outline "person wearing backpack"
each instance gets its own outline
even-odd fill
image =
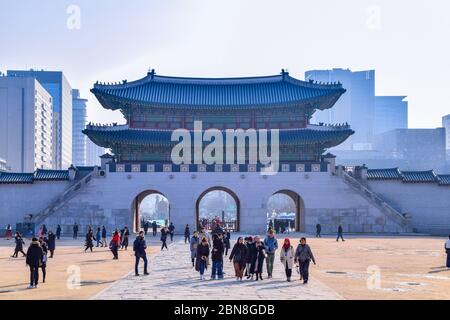
[[[133,249],[135,253],[136,262],[135,263],[135,275],[139,277],[138,266],[139,268],[139,264],[141,257],[144,262],[144,275],[148,275],[147,268],[148,262],[146,254],[147,245],[145,240],[144,231],[140,231],[133,244]]]

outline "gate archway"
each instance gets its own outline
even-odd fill
[[[303,200],[299,194],[291,190],[280,190],[274,193],[267,201],[267,221],[268,227],[273,227],[277,232],[288,231],[305,232],[306,228],[305,223],[305,206]]]
[[[133,230],[136,232],[140,231],[143,226],[142,223],[146,221],[157,221],[159,226],[166,225],[170,224],[170,203],[167,197],[162,193],[156,190],[145,190],[137,195],[134,199],[132,203],[132,212]]]
[[[202,225],[209,229],[219,220],[223,229],[227,229],[231,232],[235,232],[240,231],[240,200],[234,192],[228,188],[217,186],[218,187],[213,187],[206,190],[197,198],[196,205],[196,227],[197,231]]]

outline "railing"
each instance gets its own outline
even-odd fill
[[[367,199],[371,201],[374,205],[388,215],[395,221],[405,228],[410,229],[410,223],[408,219],[402,214],[387,203],[375,193],[367,188],[360,182],[348,174],[347,172],[343,171],[342,176],[343,180],[350,186],[357,191]]]
[[[35,215],[31,218],[31,222],[35,223],[36,225],[43,221],[59,209],[71,199],[75,194],[79,190],[84,186],[90,182],[92,178],[95,171],[92,171],[84,177],[78,181],[74,183],[68,188],[54,199],[47,207]]]

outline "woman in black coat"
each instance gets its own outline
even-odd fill
[[[262,276],[263,268],[264,261],[266,257],[266,252],[264,243],[261,240],[259,236],[255,237],[256,258],[255,270],[254,268],[256,275],[256,281],[261,280],[263,280]]]
[[[51,231],[50,232],[49,230],[47,243],[48,249],[49,252],[50,250],[50,254],[49,258],[53,258],[55,249],[56,247],[56,235]]]
[[[255,268],[257,257],[257,249],[252,237],[248,237],[247,248],[246,268],[246,272],[247,278],[248,279],[252,278],[253,281],[253,276],[255,272]]]
[[[26,255],[23,249],[24,242],[19,232],[16,232],[15,237],[15,247],[14,254],[10,257],[17,258],[18,256],[18,252],[22,253],[22,256],[25,257]]]
[[[231,235],[229,231],[227,230],[226,229],[224,238],[223,242],[224,240],[225,252],[225,256],[229,255],[228,254],[228,250],[230,249],[230,243]]]
[[[243,237],[239,237],[231,252],[230,257],[230,262],[233,261],[233,263],[235,271],[236,280],[241,281],[242,281],[242,279],[246,263],[247,252],[247,248],[243,241]]]

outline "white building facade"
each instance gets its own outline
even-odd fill
[[[51,169],[53,166],[53,134],[52,123],[53,119],[52,106],[52,97],[37,80],[31,77],[0,77],[0,156],[8,163],[8,167],[13,171],[18,172],[31,172],[38,168],[43,169]]]

